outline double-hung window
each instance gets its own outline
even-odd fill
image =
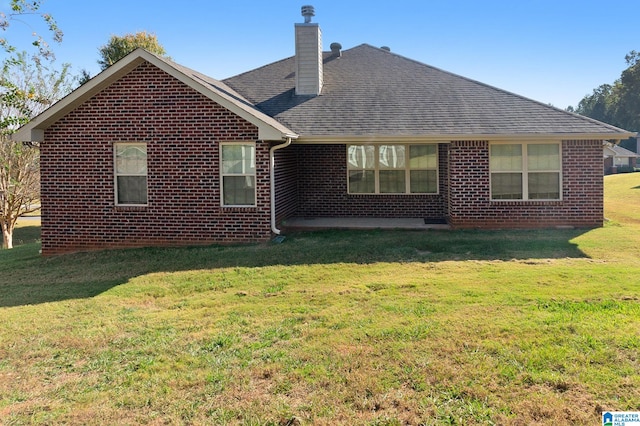
[[[224,143],[220,145],[221,149],[222,206],[255,206],[256,202],[256,165],[255,144],[239,143]]]
[[[409,145],[401,144],[389,144],[387,145],[348,145],[347,150],[348,190],[349,194],[422,194],[429,193],[433,194],[438,192],[438,150],[436,144]]]
[[[147,146],[143,143],[114,143],[115,190],[116,205],[147,205]]]
[[[559,200],[561,192],[561,149],[559,143],[537,143],[507,144],[498,143],[490,145],[491,195],[491,199],[496,200]]]

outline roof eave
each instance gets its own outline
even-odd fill
[[[525,141],[555,140],[559,141],[566,140],[618,140],[636,136],[636,133],[629,132],[617,133],[604,133],[532,133],[496,134],[436,134],[414,135],[306,135],[300,135],[296,142],[299,144],[321,144],[333,143],[337,144],[346,142],[363,143],[408,142],[434,142],[447,143],[451,141],[475,141],[479,140],[494,141],[512,141],[516,140]]]

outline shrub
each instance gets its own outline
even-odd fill
[[[630,166],[618,166],[617,169],[617,173],[628,173],[636,171],[636,169]]]

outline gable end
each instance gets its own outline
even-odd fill
[[[37,141],[42,142],[44,138],[44,131],[53,124],[80,105],[129,73],[141,64],[146,62],[160,69],[181,82],[256,126],[258,130],[258,137],[262,140],[281,140],[287,138],[297,138],[296,134],[271,117],[257,110],[249,102],[237,95],[228,92],[226,86],[218,81],[204,76],[194,71],[152,54],[142,49],[137,49],[64,98],[36,117],[12,135],[12,139],[24,141]]]

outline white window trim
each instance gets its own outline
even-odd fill
[[[553,202],[562,201],[563,197],[563,168],[562,170],[563,157],[562,142],[556,141],[543,141],[529,142],[507,141],[502,141],[498,142],[489,142],[489,165],[491,162],[491,145],[522,145],[522,170],[519,171],[522,175],[522,191],[523,197],[520,199],[494,199],[492,191],[492,178],[494,173],[519,173],[516,171],[498,171],[494,172],[490,166],[489,175],[489,182],[490,198],[491,202]],[[541,172],[558,173],[559,177],[559,197],[548,199],[529,199],[528,188],[528,158],[528,145],[549,145],[554,144],[559,146],[560,168],[556,170],[533,171],[530,173]]]
[[[220,186],[220,205],[224,208],[253,208],[257,207],[257,197],[258,193],[257,188],[257,168],[255,162],[257,162],[257,148],[255,142],[243,141],[236,141],[232,142],[219,142],[219,170],[220,180],[219,178]],[[222,164],[223,146],[236,146],[239,145],[251,145],[254,149],[254,173],[238,174],[224,174]],[[255,184],[254,193],[254,204],[224,204],[224,183],[223,181],[225,176],[253,176]]]
[[[625,167],[629,166],[629,159],[628,157],[624,157],[614,156],[613,159],[613,166],[616,167]]]
[[[368,195],[372,196],[403,195],[416,196],[435,195],[439,195],[440,191],[439,179],[440,177],[439,172],[440,168],[439,159],[439,143],[395,143],[389,142],[387,143],[368,144],[364,143],[350,143],[346,145],[347,169],[346,173],[347,191],[348,195]],[[379,150],[381,146],[391,146],[389,145],[401,146],[405,146],[405,165],[408,165],[405,169],[405,192],[395,193],[384,193],[380,192],[379,170],[392,170],[381,168],[379,162]],[[425,170],[433,170],[435,169],[410,169],[410,146],[416,146],[418,145],[432,145],[436,147],[436,192],[428,192],[416,193],[410,192],[410,173],[412,170],[416,171]],[[349,161],[349,147],[356,146],[360,147],[369,146],[374,146],[374,168],[360,169],[349,169],[348,163]],[[357,170],[374,171],[375,181],[374,193],[351,192],[349,182],[349,171]]]
[[[148,156],[147,143],[139,142],[120,141],[118,142],[114,142],[112,147],[113,159],[114,185],[114,200],[115,206],[130,207],[145,207],[149,205],[148,182]],[[144,174],[118,174],[117,169],[117,147],[122,145],[133,146],[140,146],[145,148],[147,164],[147,172]],[[118,176],[145,176],[147,179],[147,203],[136,204],[132,203],[118,203]]]

